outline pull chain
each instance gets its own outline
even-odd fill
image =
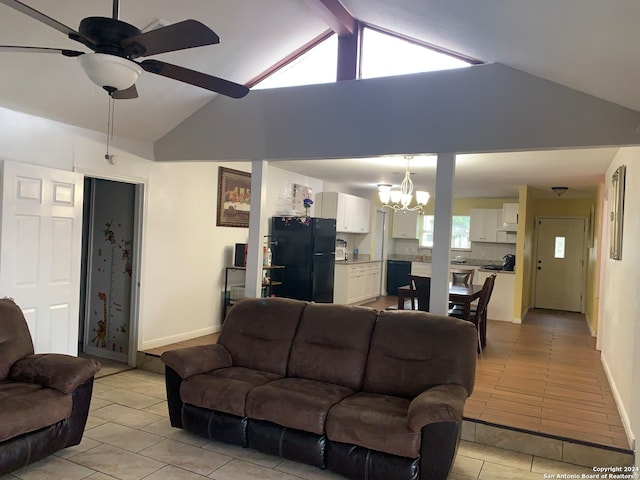
[[[108,101],[108,112],[107,131],[106,150],[105,159],[111,161],[111,156],[109,152],[109,146],[110,142],[113,138],[114,119],[114,115],[115,105],[113,97],[109,94]]]

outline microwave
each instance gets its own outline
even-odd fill
[[[337,246],[335,249],[335,261],[346,261],[347,259],[347,248],[345,247]]]

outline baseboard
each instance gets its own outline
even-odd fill
[[[601,354],[600,356],[602,365],[604,370],[617,406],[625,432],[630,443],[630,448],[635,451],[635,437],[631,428],[630,421],[614,380],[611,372],[606,361],[605,355]]]
[[[199,337],[216,333],[220,331],[220,325],[216,325],[198,330],[188,332],[180,334],[147,341],[142,343],[138,349],[142,351],[188,340]]]

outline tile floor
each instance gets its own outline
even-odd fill
[[[47,480],[51,479],[132,480],[194,480],[206,478],[220,480],[338,480],[343,477],[311,467],[253,451],[208,440],[171,427],[168,419],[163,375],[135,369],[98,378],[95,383],[90,415],[83,440],[80,445],[66,449],[48,458],[3,477],[0,480]],[[540,479],[547,475],[593,473],[592,469],[470,442],[462,440],[450,480],[489,479]]]

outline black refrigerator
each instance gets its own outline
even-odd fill
[[[284,269],[275,269],[271,271],[272,279],[283,283],[277,287],[276,292],[278,296],[322,303],[333,303],[333,295],[335,260],[336,226],[336,219],[331,219],[296,217],[273,217],[271,233],[272,251],[272,265],[282,265]]]

